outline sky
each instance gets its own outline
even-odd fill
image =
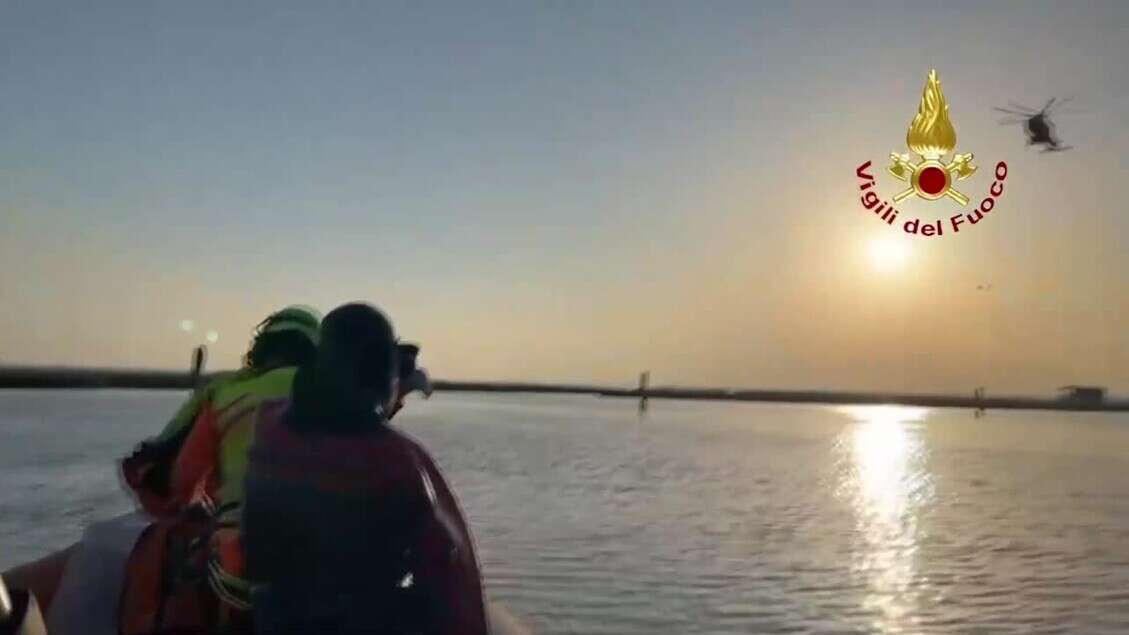
[[[1049,393],[1065,383],[1100,384],[1129,393],[1129,217],[1120,187],[1129,175],[1129,3],[641,2],[425,3],[5,2],[0,16],[0,363],[187,368],[191,349],[213,330],[209,367],[236,366],[258,321],[281,306],[302,302],[326,311],[346,301],[366,300],[388,312],[402,338],[418,341],[433,376],[452,379],[598,382],[629,385],[646,368],[655,384],[758,387]],[[1009,164],[1005,193],[985,221],[954,236],[913,238],[876,220],[860,206],[855,167],[871,159],[884,198],[902,188],[883,172],[890,152],[901,151],[929,69],[937,68],[961,152],[973,152],[979,171],[958,188],[977,199],[987,194],[997,160]],[[1069,152],[1040,154],[990,108],[1012,101],[1039,107],[1053,96],[1074,98],[1056,124]],[[898,206],[904,216],[945,218],[962,210],[954,202],[910,200]]]

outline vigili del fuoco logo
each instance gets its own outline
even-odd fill
[[[970,199],[956,188],[955,184],[967,179],[977,172],[972,153],[953,154],[956,144],[956,132],[949,118],[948,109],[936,71],[931,69],[925,85],[918,110],[907,131],[906,146],[920,158],[914,161],[908,153],[890,153],[892,163],[887,168],[888,174],[905,183],[906,187],[892,197],[894,205],[915,196],[931,203],[945,198],[962,206],[968,205]],[[856,169],[856,175],[861,181],[859,187],[863,192],[860,200],[864,208],[892,227],[897,221],[906,233],[928,237],[945,235],[947,231],[954,234],[981,221],[995,208],[996,200],[1002,196],[1008,167],[1002,160],[995,165],[994,178],[987,195],[974,210],[932,220],[899,218],[900,211],[876,193],[875,178],[869,171],[873,163],[869,159]],[[951,158],[946,162],[944,157],[951,154]]]

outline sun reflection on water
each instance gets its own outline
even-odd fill
[[[932,497],[932,485],[925,461],[921,424],[929,414],[927,409],[896,406],[852,406],[839,409],[856,423],[845,430],[840,447],[846,459],[839,489],[850,501],[855,512],[858,538],[853,566],[855,573],[866,580],[868,590],[864,607],[876,614],[878,630],[886,633],[912,631],[917,597],[922,588],[916,572],[915,560],[919,536],[917,523],[919,510]]]

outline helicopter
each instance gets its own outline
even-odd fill
[[[1064,146],[1055,134],[1055,127],[1050,118],[1052,110],[1068,102],[1070,98],[1062,100],[1052,97],[1042,109],[1038,111],[1021,105],[1009,100],[1008,104],[1011,108],[993,107],[994,110],[1006,113],[1011,116],[1000,121],[1001,125],[1017,123],[1022,123],[1027,137],[1027,145],[1043,145],[1043,152],[1070,150],[1073,146]]]

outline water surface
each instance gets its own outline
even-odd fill
[[[992,413],[980,420],[963,411],[890,407],[845,407],[655,402],[642,420],[630,402],[566,396],[439,395],[411,403],[397,423],[427,444],[453,483],[476,534],[489,592],[547,633],[1129,633],[1129,418],[1122,414]],[[112,461],[161,425],[184,395],[172,392],[110,391],[0,392],[0,566],[6,566],[75,540],[85,524],[128,509]]]

